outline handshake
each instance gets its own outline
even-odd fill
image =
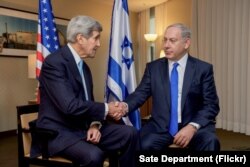
[[[125,102],[121,102],[115,101],[117,102],[112,102],[108,103],[108,109],[109,107],[108,116],[109,116],[115,120],[117,121],[121,119],[121,118],[127,114],[128,110],[128,106]]]

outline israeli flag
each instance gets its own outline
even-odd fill
[[[134,66],[133,49],[130,29],[129,20],[129,14],[127,0],[114,0],[113,10],[112,15],[112,20],[110,41],[109,52],[108,67],[108,71],[106,83],[106,102],[113,101],[122,101],[131,93],[135,90],[136,86],[136,79]],[[141,125],[140,113],[138,109],[137,111],[130,112],[128,116],[123,118],[124,124],[134,126],[135,128],[140,129]]]

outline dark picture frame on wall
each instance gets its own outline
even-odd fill
[[[28,56],[28,55],[36,52],[37,35],[38,19],[38,13],[36,13],[9,8],[4,7],[0,6],[0,56]],[[60,45],[66,45],[66,27],[69,20],[67,19],[55,17],[55,20],[58,32],[60,43]]]

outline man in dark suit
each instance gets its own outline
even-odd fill
[[[163,47],[166,57],[159,59],[147,64],[142,80],[137,88],[125,101],[128,105],[129,111],[132,111],[142,105],[148,98],[152,96],[152,108],[151,117],[146,125],[140,130],[140,145],[142,150],[162,150],[172,143],[179,145],[181,147],[187,147],[192,150],[207,151],[216,151],[220,150],[220,144],[215,134],[215,119],[219,111],[219,102],[216,90],[213,73],[213,69],[212,65],[188,55],[188,51],[191,41],[191,32],[185,25],[177,23],[167,27],[163,39]],[[176,115],[176,132],[172,133],[171,116]],[[171,84],[172,70],[175,64],[177,71],[175,71],[176,83]],[[176,89],[176,93],[173,92],[172,84]],[[171,112],[175,110],[175,114]]]
[[[106,152],[119,151],[120,166],[134,166],[135,149],[137,133],[134,127],[123,125],[111,125],[103,121],[108,115],[118,121],[123,113],[121,108],[113,103],[108,104],[104,103],[95,102],[93,95],[93,86],[91,72],[87,64],[81,59],[88,58],[93,58],[97,50],[100,46],[100,34],[102,30],[101,24],[93,18],[86,16],[78,16],[71,19],[67,28],[67,38],[68,44],[46,58],[43,63],[41,73],[39,78],[40,84],[40,108],[37,123],[37,127],[50,129],[58,132],[57,136],[49,142],[49,155],[60,155],[79,163],[83,166],[92,166],[90,167],[102,166],[104,161]],[[83,64],[78,69],[78,64]]]

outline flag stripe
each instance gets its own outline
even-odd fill
[[[106,88],[111,88],[109,89],[110,93],[112,93],[116,100],[121,101],[123,99],[122,96],[122,91],[121,87],[117,84],[118,83],[114,81],[112,77],[108,76],[107,85],[109,86]],[[115,92],[117,93],[114,93]]]
[[[109,66],[113,68],[112,69],[116,69],[116,71],[110,69],[112,68],[109,68],[108,72],[109,76],[112,76],[112,78],[120,87],[122,91],[122,99],[118,99],[121,100],[126,99],[124,98],[128,96],[128,91],[122,80],[122,75],[120,75],[122,72],[122,70],[119,64],[117,62],[116,63],[112,57],[110,57]]]

